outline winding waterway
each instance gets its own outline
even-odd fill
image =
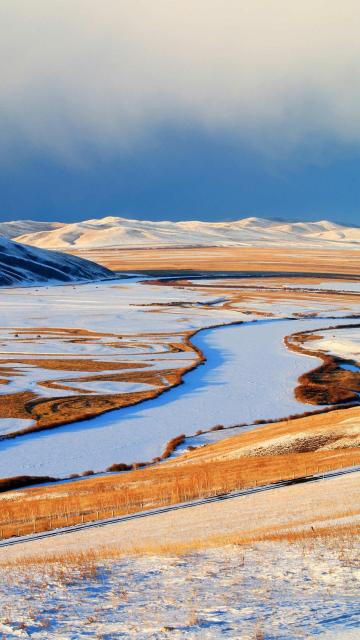
[[[0,442],[0,477],[7,477],[21,475],[52,475],[61,476],[90,469],[97,471],[103,470],[114,462],[126,462],[147,461],[160,454],[168,440],[182,433],[190,435],[201,429],[208,429],[218,423],[226,426],[268,418],[276,418],[316,408],[296,401],[293,391],[299,376],[317,365],[318,359],[288,351],[283,341],[285,336],[297,331],[329,326],[333,323],[346,324],[349,320],[312,319],[308,320],[267,320],[227,326],[200,331],[192,340],[201,349],[207,358],[206,362],[187,374],[183,383],[156,398],[135,406],[113,411],[90,420],[78,422],[51,430]]]

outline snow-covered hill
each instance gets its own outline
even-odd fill
[[[113,272],[95,263],[62,253],[24,246],[7,238],[0,236],[0,286],[19,285],[50,282],[55,283],[101,279],[111,277]]]
[[[0,235],[4,236],[8,238],[15,238],[21,235],[53,230],[63,226],[61,223],[55,222],[46,222],[27,220],[18,220],[16,221],[0,222]]]
[[[60,225],[51,230],[28,233],[16,238],[21,242],[39,247],[65,250],[122,247],[200,246],[270,246],[321,248],[332,248],[337,247],[360,248],[360,229],[340,225],[326,220],[315,222],[281,222],[252,217],[230,222],[217,222],[187,221],[174,222],[168,221],[143,221],[118,217],[106,217],[76,223]]]

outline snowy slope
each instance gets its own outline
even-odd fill
[[[328,248],[341,247],[360,248],[360,228],[346,227],[326,220],[315,222],[281,222],[252,217],[230,222],[219,222],[185,221],[176,222],[166,221],[144,221],[115,217],[106,217],[70,224],[58,225],[55,229],[29,233],[16,237],[20,242],[40,247],[66,250],[77,249],[124,247],[197,246],[270,246]]]
[[[106,278],[112,275],[111,271],[92,262],[64,254],[42,249],[37,249],[22,245],[7,238],[0,236],[0,286],[19,285],[25,284],[66,282]]]
[[[44,231],[50,231],[58,228],[62,226],[62,224],[57,222],[43,222],[27,220],[15,220],[17,221],[0,222],[0,234],[8,238],[15,238],[21,235],[41,232]]]

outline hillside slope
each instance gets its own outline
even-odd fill
[[[0,286],[49,283],[63,283],[77,281],[102,279],[113,276],[111,271],[95,263],[76,257],[52,251],[24,246],[16,242],[0,236]]]
[[[55,230],[63,226],[63,224],[58,222],[52,222],[25,220],[18,220],[12,221],[0,222],[0,235],[4,236],[11,239],[15,238],[21,235]]]
[[[340,225],[326,220],[315,222],[280,222],[251,217],[231,222],[173,221],[147,221],[114,217],[106,217],[101,219],[96,219],[57,226],[55,229],[29,233],[17,237],[18,241],[35,246],[51,249],[74,250],[121,247],[147,247],[151,248],[167,246],[237,246],[274,247],[278,246],[312,248],[360,248],[360,229]]]

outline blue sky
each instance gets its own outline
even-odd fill
[[[360,182],[359,178],[360,150],[339,148],[329,157],[324,144],[319,158],[319,151],[306,147],[290,158],[267,158],[245,145],[191,131],[167,131],[157,136],[161,143],[144,145],[133,153],[111,154],[106,158],[93,157],[80,167],[69,166],[56,159],[40,154],[32,154],[18,165],[3,169],[0,175],[0,185],[3,219],[26,218],[41,220],[71,221],[107,215],[157,219],[201,219],[206,220],[231,219],[249,216],[293,218],[307,220],[327,218],[338,222],[360,224]]]
[[[144,0],[63,0],[50,3],[44,0],[2,0],[0,16],[0,219],[75,220],[112,215],[158,219],[232,219],[250,215],[308,220],[325,218],[351,224],[360,223],[360,103],[358,5],[354,0],[303,0],[302,4],[278,0],[194,0],[156,0],[155,4]]]

